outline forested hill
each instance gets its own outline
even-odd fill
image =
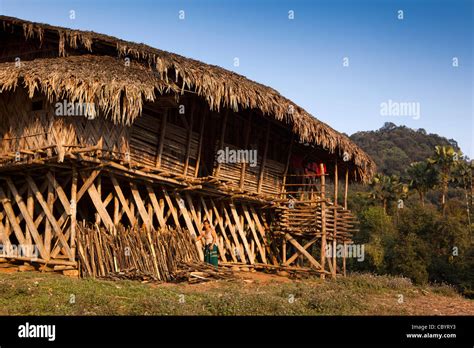
[[[405,126],[398,126],[390,122],[386,122],[379,130],[373,131],[363,131],[355,133],[349,137],[359,146],[369,154],[376,163],[379,171],[387,175],[402,175],[409,164],[413,162],[424,160],[432,155],[435,145],[450,145],[459,150],[458,144],[455,140],[446,138],[435,134],[429,134],[423,129],[414,130]]]

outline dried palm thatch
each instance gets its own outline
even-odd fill
[[[144,101],[155,101],[156,91],[161,94],[180,91],[174,83],[167,83],[157,78],[154,73],[142,65],[132,61],[128,67],[119,59],[106,56],[83,55],[60,58],[47,58],[24,62],[17,68],[12,68],[12,63],[0,63],[0,92],[14,90],[20,83],[26,88],[31,99],[39,91],[47,97],[50,102],[66,97],[73,102],[86,103],[98,106],[104,115],[109,115],[117,123],[128,124],[132,121],[129,115],[140,115]],[[96,117],[96,109],[89,116]]]
[[[375,165],[368,155],[346,137],[312,116],[300,107],[281,95],[275,90],[217,66],[210,65],[178,55],[144,45],[125,41],[109,36],[87,31],[74,30],[26,21],[10,17],[0,16],[0,28],[7,32],[22,31],[26,41],[37,40],[40,46],[46,42],[57,45],[56,57],[66,57],[52,61],[48,59],[37,59],[37,76],[23,70],[26,80],[21,74],[3,71],[11,69],[11,65],[0,64],[0,88],[13,88],[20,83],[24,83],[30,91],[40,88],[49,95],[61,93],[61,87],[70,87],[62,90],[63,95],[77,100],[79,96],[90,100],[97,99],[101,101],[100,107],[104,109],[105,114],[111,114],[112,121],[130,124],[140,115],[143,100],[153,100],[154,93],[150,89],[152,85],[159,91],[168,90],[182,93],[190,91],[202,97],[208,102],[210,109],[218,111],[222,108],[230,108],[236,111],[240,109],[258,109],[264,114],[290,126],[301,141],[321,146],[330,153],[348,158],[354,165],[359,178],[363,181],[369,180],[375,172]],[[94,85],[86,84],[84,89],[79,81],[84,76],[91,78],[91,74],[80,75],[80,62],[76,60],[77,75],[67,74],[73,81],[70,86],[61,74],[52,75],[45,72],[40,76],[41,68],[53,70],[50,64],[55,63],[59,69],[61,64],[68,65],[75,56],[85,52],[122,58],[127,57],[136,62],[135,73],[116,76],[118,80],[112,79],[117,86],[108,91],[104,86],[111,82],[110,78],[119,68],[110,66],[112,61],[104,59],[102,67],[96,70],[95,64],[102,65],[98,60],[93,60],[90,55],[81,55],[84,60],[83,70],[87,70],[88,65],[96,71],[108,70],[98,76]],[[120,109],[119,91],[127,93],[125,109]],[[147,83],[143,89],[137,76],[142,76]],[[143,74],[136,72],[141,70],[137,65],[152,70],[143,70]],[[117,65],[123,67],[123,61]],[[128,79],[126,83],[119,79]],[[102,78],[109,79],[104,82]]]

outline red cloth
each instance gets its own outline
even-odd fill
[[[321,172],[321,169],[320,164],[322,163],[311,162],[309,163],[308,163],[305,169],[305,175],[314,176],[318,176],[325,175],[326,173],[326,166],[323,162],[323,172]]]

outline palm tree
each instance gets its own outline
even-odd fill
[[[374,199],[381,202],[383,207],[384,213],[387,214],[387,207],[389,203],[398,199],[404,196],[407,191],[406,187],[400,182],[399,178],[395,175],[389,176],[379,173],[377,173],[372,180],[370,184],[371,188],[370,196]]]
[[[472,202],[472,189],[470,193],[468,188],[472,188],[472,179],[473,181],[472,172],[472,168],[466,161],[462,160],[455,165],[453,172],[453,180],[457,186],[463,189],[465,197],[466,208],[469,226],[471,229],[471,221],[470,212],[471,208],[470,206]]]
[[[427,191],[431,189],[437,184],[438,178],[438,174],[434,166],[428,162],[424,161],[422,162],[415,162],[411,164],[407,171],[410,180],[409,187],[417,191],[419,196],[420,201],[423,207],[425,204],[425,200],[424,198]]]
[[[429,163],[435,165],[439,172],[439,177],[442,193],[442,199],[441,203],[443,214],[445,214],[448,189],[449,183],[452,179],[451,173],[453,169],[455,164],[462,154],[458,152],[451,146],[436,146],[434,155],[430,158],[428,160]]]

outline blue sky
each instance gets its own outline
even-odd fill
[[[457,140],[465,154],[474,159],[473,91],[473,1],[467,0],[280,0],[126,0],[0,0],[0,13],[29,20],[99,32],[146,44],[229,69],[274,88],[318,118],[340,131],[351,134],[357,131],[378,129],[387,121],[427,130]],[[380,104],[390,100],[397,102],[414,102],[420,105],[420,116],[381,116]],[[185,10],[185,20],[179,20],[179,10]],[[453,67],[453,57],[457,57],[460,66]],[[240,66],[234,67],[234,57],[239,57]],[[72,9],[77,17],[73,21],[69,16]],[[403,10],[403,20],[398,19],[398,10]],[[294,19],[290,20],[287,13],[294,10]],[[344,57],[349,58],[349,66],[343,66]]]

